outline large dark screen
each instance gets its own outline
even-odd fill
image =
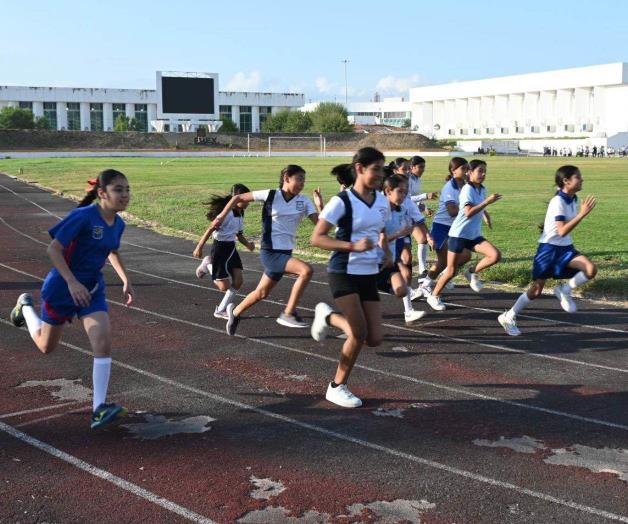
[[[214,114],[214,78],[209,78],[162,77],[162,107],[163,113],[211,114]]]

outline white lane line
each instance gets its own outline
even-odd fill
[[[179,389],[190,392],[217,402],[248,411],[336,439],[351,443],[365,448],[461,477],[511,491],[590,514],[621,522],[628,523],[628,517],[590,506],[563,499],[541,492],[451,466],[392,448],[360,439],[310,423],[304,422],[251,405],[196,388],[119,361],[114,359],[111,364]],[[19,438],[14,432],[84,464],[90,468],[94,467],[59,451],[0,422],[0,429],[8,432]],[[85,355],[92,357],[92,351],[62,341],[60,344]],[[139,487],[114,477],[124,483],[141,490],[145,493],[155,496]],[[6,320],[0,319],[3,324],[10,324]],[[185,511],[189,510],[176,506]]]
[[[85,403],[79,408],[55,414],[26,421],[19,424],[14,424],[13,427],[17,428],[21,428],[25,427],[50,420],[63,417],[68,415],[82,412],[89,408],[89,403]]]
[[[578,327],[601,331],[617,333],[628,334],[628,330],[621,329],[567,321],[526,314],[519,314],[518,317],[523,318],[551,323]],[[123,244],[155,252],[189,259],[198,260],[194,256],[155,248],[126,241],[122,241]],[[494,313],[499,314],[503,312],[502,310],[472,306],[450,302],[445,302],[446,305],[451,306],[478,311]],[[5,189],[19,198],[24,200],[41,209],[52,216],[59,219],[63,218],[55,214],[33,201],[17,193],[4,185],[0,184],[0,188]],[[328,282],[310,280],[311,283],[328,286]],[[263,273],[263,271],[251,268],[247,268],[247,272]],[[288,279],[292,277],[287,275]],[[4,220],[2,221],[8,226]]]
[[[44,442],[16,429],[12,426],[0,422],[0,430],[10,435],[19,440],[94,476],[115,485],[120,488],[176,514],[194,522],[206,524],[213,524],[214,521],[195,512],[157,495],[135,484],[125,480],[105,470],[99,468]]]
[[[628,425],[620,424],[552,409],[500,398],[456,387],[431,382],[356,363],[353,367],[382,375],[474,398],[493,401],[502,404],[566,418],[621,430],[628,431]],[[135,306],[128,306],[115,300],[107,299],[108,303],[166,320],[225,335],[224,329],[220,329],[191,321],[174,317]],[[321,354],[276,343],[261,339],[236,334],[235,338],[251,341],[259,344],[295,353],[309,356],[330,362],[337,363],[337,358],[325,356]],[[4,267],[20,274],[42,281],[42,278],[6,265],[0,262],[0,267]],[[10,322],[0,318],[0,323],[12,326]],[[396,326],[400,329],[410,329]]]
[[[41,412],[69,406],[74,405],[78,405],[82,402],[69,402],[67,403],[63,403],[45,406],[37,408],[29,409],[0,415],[0,419],[3,419],[17,417],[23,415]]]
[[[594,368],[625,373],[628,373],[628,369],[592,363],[584,361],[529,351],[512,348],[506,346],[488,343],[456,337],[452,337],[441,333],[436,333],[427,331],[383,322],[382,325],[389,328],[396,329],[439,338],[450,341],[458,342],[475,345],[482,347],[539,358]],[[211,292],[221,293],[219,290],[206,286],[195,284],[145,272],[127,267],[127,271],[149,277],[169,282],[210,291]],[[20,235],[42,245],[49,245],[23,232],[9,224],[0,216],[0,221],[6,226]],[[285,307],[284,303],[267,298],[263,301],[269,303]],[[314,309],[299,305],[299,309],[313,312]],[[237,296],[243,297],[247,295],[238,293]],[[10,269],[15,270],[9,266],[4,266]],[[33,275],[28,275],[37,278]]]

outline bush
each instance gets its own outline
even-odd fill
[[[34,117],[32,111],[27,109],[22,109],[11,107],[4,107],[0,112],[0,129],[33,129],[35,125]]]
[[[50,123],[46,117],[42,116],[43,117],[38,117],[35,121],[35,128],[38,129],[49,129],[51,128]]]
[[[228,133],[239,132],[239,130],[237,126],[230,117],[220,117],[220,121],[222,122],[222,126],[219,128],[218,132],[221,133]]]
[[[114,131],[118,132],[122,132],[130,130],[129,129],[129,119],[126,115],[120,114],[116,119],[114,123]]]
[[[318,133],[337,132],[353,132],[353,126],[349,124],[347,111],[343,105],[332,102],[324,102],[319,104],[313,112],[309,113],[312,123],[309,131]]]

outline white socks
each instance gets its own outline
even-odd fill
[[[580,286],[589,281],[589,278],[581,271],[580,271],[572,278],[567,282],[568,287],[573,290],[574,289]]]
[[[234,298],[236,295],[236,291],[232,288],[231,288],[226,291],[224,296],[217,308],[217,311],[225,311],[228,305],[232,302],[233,302]]]
[[[514,305],[512,307],[507,313],[509,320],[513,320],[516,316],[519,313],[527,306],[533,301],[528,298],[527,293],[522,293],[518,298]]]
[[[105,402],[106,399],[112,361],[111,357],[95,357],[93,364],[93,412],[101,404]]]
[[[42,324],[41,320],[35,311],[34,307],[30,306],[22,306],[22,314],[26,323],[28,330],[30,334],[33,339],[37,336],[41,329]]]
[[[404,312],[414,311],[413,310],[413,308],[411,300],[411,295],[412,291],[410,287],[408,285],[407,293],[402,299],[404,307]]]
[[[418,244],[418,250],[417,248],[419,268],[419,272],[422,273],[427,270],[427,260],[429,248],[428,249],[428,244]]]

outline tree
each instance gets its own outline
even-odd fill
[[[51,128],[49,120],[44,116],[40,117],[39,117],[35,120],[35,124],[34,124],[36,129],[49,129]]]
[[[308,132],[311,126],[311,119],[308,113],[300,111],[292,111],[288,109],[283,109],[273,115],[268,116],[262,126],[262,132],[271,133],[278,133],[282,132],[295,133],[301,133]]]
[[[237,126],[230,117],[224,116],[219,118],[222,124],[218,131],[220,133],[236,133],[240,131]]]
[[[130,131],[143,131],[140,121],[134,117],[133,117],[129,120],[128,129]]]
[[[0,112],[0,129],[33,129],[35,125],[33,114],[31,110],[11,107],[4,107]]]
[[[262,132],[267,133],[276,133],[285,131],[286,124],[290,111],[287,109],[283,109],[274,114],[268,115],[266,119],[262,125]]]
[[[122,114],[119,114],[114,123],[114,131],[119,132],[128,131],[129,129],[129,119],[126,115]]]
[[[401,126],[402,128],[409,129],[411,126],[411,119],[407,118],[405,119],[404,119]]]
[[[326,132],[349,132],[353,131],[353,126],[348,121],[348,115],[344,106],[340,104],[332,102],[323,102],[318,105],[316,109],[309,114],[311,119],[312,124],[309,130],[311,132],[325,133]]]

